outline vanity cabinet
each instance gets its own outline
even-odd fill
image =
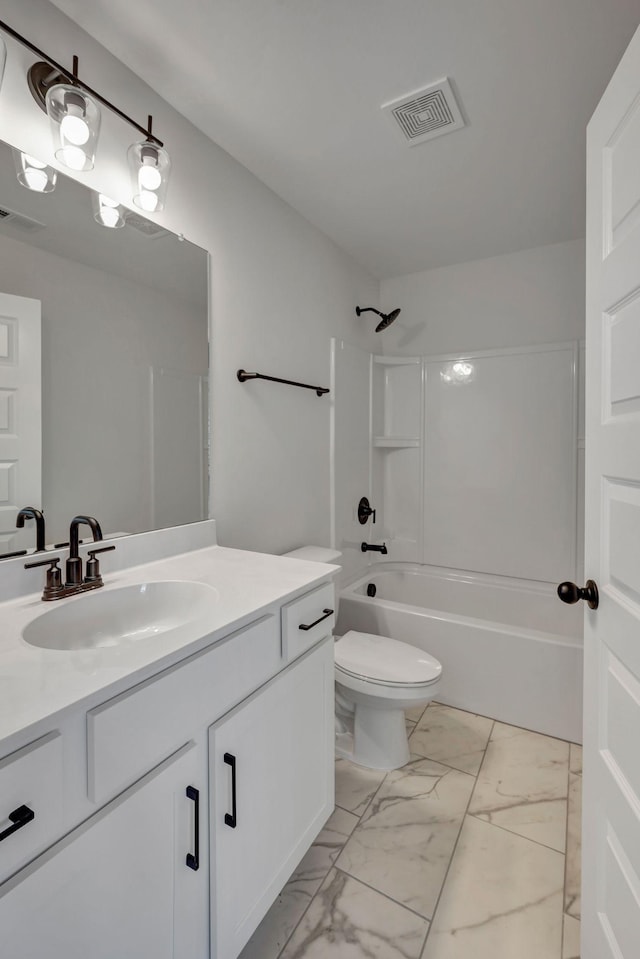
[[[186,855],[194,852],[194,804],[186,795],[186,787],[206,788],[198,749],[192,741],[50,848],[5,885],[0,901],[1,954],[9,959],[35,959],[46,956],[55,959],[118,959],[137,956],[158,959],[181,959],[206,955],[206,914],[202,910],[207,884],[206,868],[195,872],[186,865]]]
[[[114,695],[85,701],[33,731],[33,740],[0,760],[0,790],[6,801],[3,816],[24,803],[34,810],[35,818],[0,843],[0,956],[4,959],[134,959],[235,959],[330,815],[334,802],[334,677],[332,629],[333,586],[321,584],[285,605],[273,604],[252,622],[186,654],[182,659]]]
[[[209,730],[210,779],[212,959],[235,959],[286,882],[333,809],[334,795],[333,767],[334,733],[333,706],[334,668],[332,639],[327,638]]]

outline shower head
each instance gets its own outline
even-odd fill
[[[389,314],[385,314],[374,308],[361,308],[357,306],[356,309],[356,315],[359,316],[364,312],[370,311],[375,313],[382,318],[374,330],[378,332],[383,330],[392,324],[402,310],[399,308],[392,310]]]

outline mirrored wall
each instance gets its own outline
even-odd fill
[[[106,535],[132,533],[203,520],[208,514],[208,253],[135,213],[128,214],[122,229],[109,229],[95,221],[91,191],[59,173],[53,193],[36,192],[18,184],[12,148],[0,143],[0,553],[34,547],[36,533],[30,520],[23,531],[14,527],[19,507],[34,506],[45,512],[47,544],[67,541],[70,518],[81,512],[97,517]]]

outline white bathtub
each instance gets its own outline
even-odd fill
[[[380,564],[341,591],[337,635],[352,629],[388,636],[410,643],[434,655],[444,665],[439,701],[533,730],[578,742],[582,741],[582,604],[572,607],[560,603],[552,586],[495,576],[465,573],[433,567],[396,563]],[[367,585],[375,584],[376,597],[367,596]]]

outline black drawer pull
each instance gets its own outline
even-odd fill
[[[0,833],[0,841],[5,839],[30,822],[36,817],[34,811],[25,805],[21,805],[9,814],[8,819],[14,824]]]
[[[225,824],[234,829],[236,828],[237,824],[236,786],[236,757],[229,753],[224,753],[224,762],[231,767],[232,783],[232,814],[226,813],[224,818]]]
[[[186,794],[187,798],[193,801],[195,805],[194,812],[194,853],[187,853],[186,858],[186,865],[195,871],[199,870],[199,790],[191,785],[186,788]]]
[[[334,613],[333,609],[324,608],[322,616],[311,624],[300,624],[298,628],[301,630],[307,631],[313,628],[321,622],[326,619]]]

